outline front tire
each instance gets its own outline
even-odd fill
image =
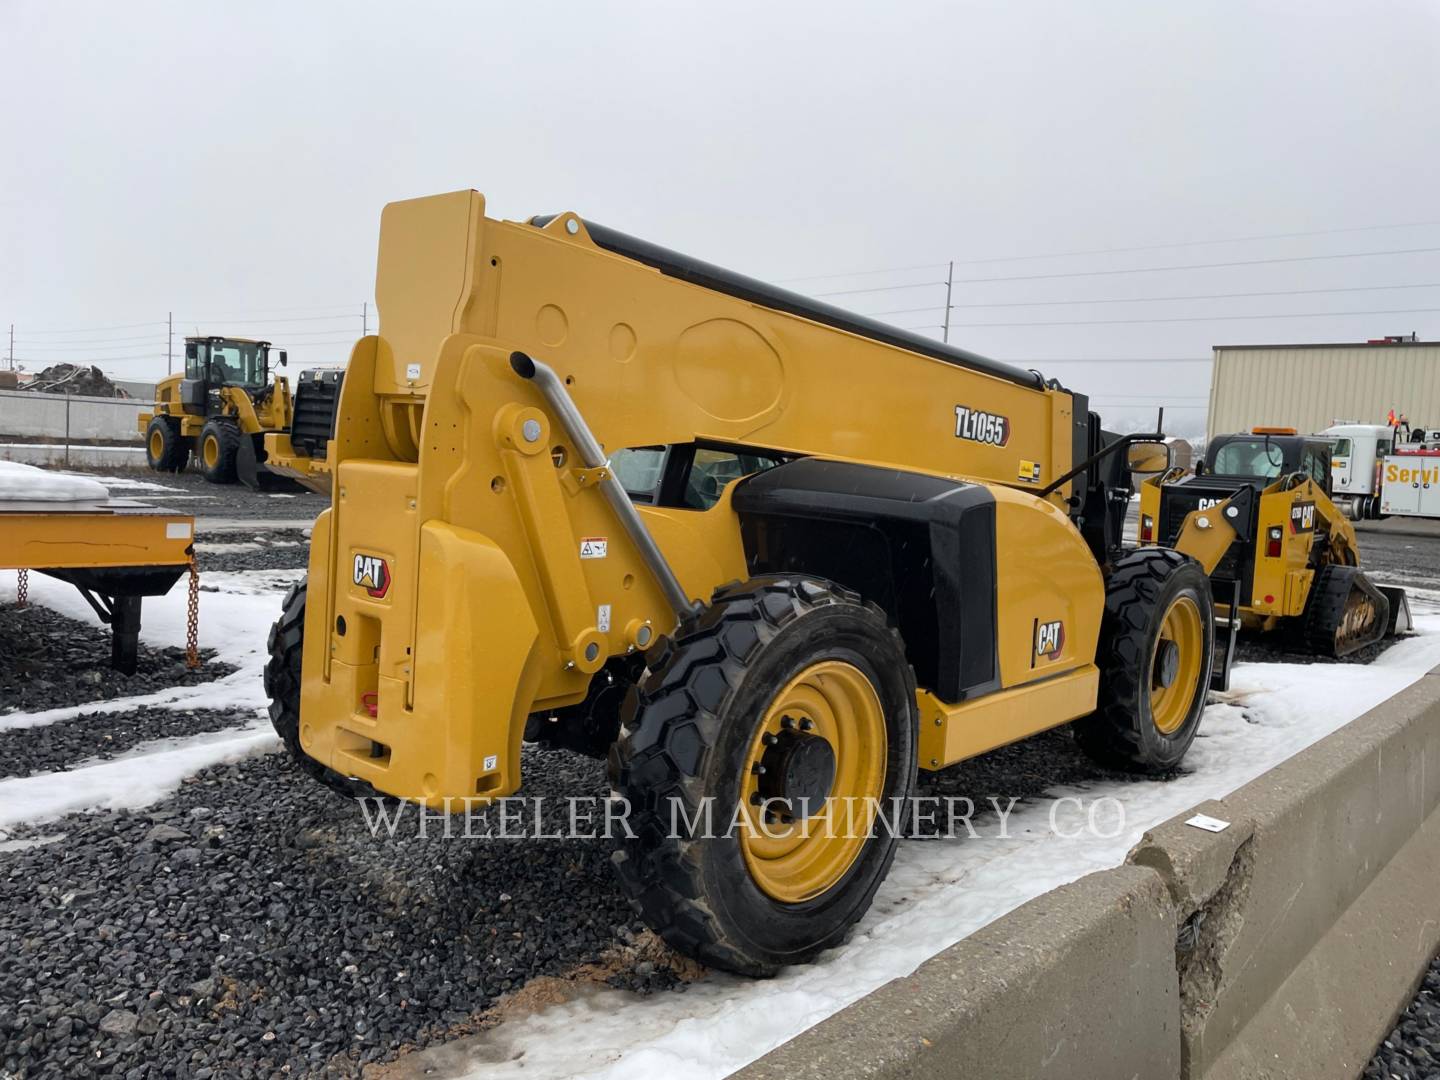
[[[612,785],[628,802],[633,832],[613,856],[623,891],[647,923],[673,947],[712,966],[750,975],[768,975],[838,944],[867,909],[890,866],[915,784],[917,724],[914,677],[900,640],[880,609],[837,585],[811,577],[761,577],[717,592],[710,607],[651,654],[652,666],[627,700],[622,731],[609,759]]]
[[[235,482],[237,475],[236,462],[241,436],[238,425],[229,419],[212,419],[203,426],[199,439],[199,455],[202,472],[206,480],[215,484],[230,484]]]
[[[1195,738],[1207,699],[1214,649],[1214,610],[1209,580],[1197,562],[1171,549],[1150,547],[1133,551],[1117,561],[1108,580],[1097,660],[1100,671],[1100,686],[1096,712],[1072,725],[1077,744],[1096,762],[1107,767],[1149,774],[1163,774],[1177,767]]]

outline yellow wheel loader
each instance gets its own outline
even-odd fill
[[[1069,722],[1082,748],[1108,765],[1159,774],[1178,766],[1199,726],[1212,664],[1214,622],[1208,576],[1180,549],[1121,547],[1132,469],[1163,470],[1169,458],[1159,433],[1121,437],[1104,431],[1084,398],[1050,379],[790,293],[565,213],[515,222],[488,219],[480,193],[462,192],[389,204],[382,217],[377,286],[383,333],[360,339],[349,358],[331,450],[334,501],[314,525],[308,580],[291,590],[270,636],[266,681],[275,729],[306,771],[345,792],[364,786],[438,809],[470,808],[520,789],[523,739],[607,756],[621,836],[613,862],[634,907],[673,946],[716,967],[762,975],[836,945],[868,907],[892,860],[918,776]]]
[[[167,377],[158,384],[154,411],[140,414],[137,422],[146,439],[147,464],[156,471],[177,472],[184,470],[193,454],[206,480],[223,485],[240,481],[253,489],[283,486],[282,476],[318,490],[329,490],[329,470],[325,455],[342,373],[317,369],[301,372],[293,401],[285,376],[270,377],[270,342],[215,336],[185,338],[185,372]],[[278,351],[278,366],[286,366],[286,352]],[[272,453],[276,464],[267,464]]]
[[[1227,630],[1222,660],[1214,668],[1214,688],[1225,689],[1239,629],[1287,633],[1314,654],[1341,658],[1411,626],[1408,601],[1403,589],[1373,584],[1360,569],[1358,539],[1347,515],[1331,499],[1331,441],[1322,436],[1301,436],[1292,428],[1258,427],[1249,432],[1216,436],[1207,446],[1205,457],[1193,474],[1178,468],[1147,479],[1141,486],[1139,537],[1141,545],[1180,545],[1198,558],[1210,576],[1220,626]]]

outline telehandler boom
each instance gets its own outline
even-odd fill
[[[496,799],[520,788],[522,739],[604,755],[630,831],[614,855],[622,887],[646,920],[672,945],[716,966],[761,975],[835,945],[866,909],[889,867],[918,768],[934,770],[1072,720],[1080,746],[1109,765],[1160,773],[1178,765],[1199,726],[1213,653],[1211,587],[1199,564],[1175,549],[1122,550],[1131,468],[1163,469],[1168,454],[1156,435],[1119,437],[1104,431],[1084,398],[1049,379],[801,297],[564,213],[515,223],[487,219],[482,195],[468,191],[389,204],[382,217],[377,287],[382,333],[358,341],[350,357],[332,443],[333,503],[314,524],[308,582],[293,588],[270,638],[271,717],[291,753],[316,777],[344,791],[359,783],[436,808]]]

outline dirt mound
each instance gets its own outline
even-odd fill
[[[71,394],[105,397],[129,397],[126,392],[118,388],[98,367],[61,363],[45,368],[24,388],[34,392]]]

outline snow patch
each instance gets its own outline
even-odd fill
[[[0,461],[0,501],[51,502],[96,501],[108,500],[109,494],[105,486],[98,481],[77,475],[47,470],[18,462]]]
[[[186,777],[206,767],[233,762],[275,749],[280,742],[267,722],[257,721],[246,727],[179,740],[163,740],[111,761],[58,773],[46,773],[0,781],[0,828],[19,823],[52,820],[69,813],[86,810],[135,808],[155,803],[177,789]]]

